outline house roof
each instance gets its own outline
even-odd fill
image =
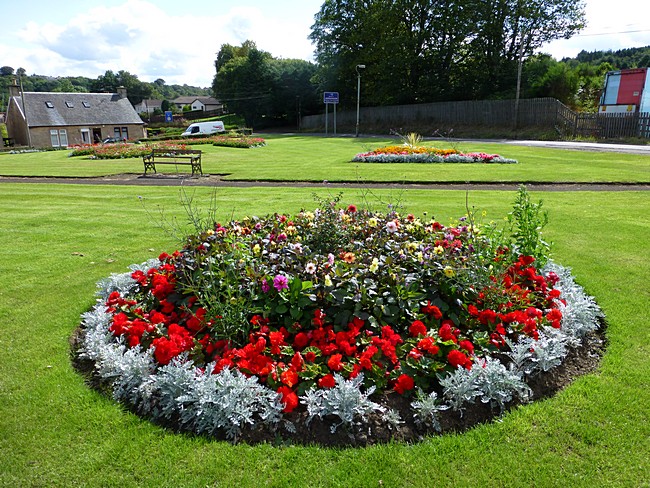
[[[127,124],[145,124],[127,99],[117,94],[99,93],[69,93],[47,92],[25,92],[24,97],[27,120],[30,127],[35,127],[112,124],[118,125]],[[22,102],[20,97],[13,97],[15,104],[22,109]]]
[[[163,100],[153,99],[146,99],[141,102],[142,105],[153,108],[160,108],[162,105]]]
[[[184,96],[173,99],[173,103],[178,105],[179,104],[188,105],[192,104],[196,100],[200,101],[203,105],[221,105],[221,102],[212,97],[206,96]]]

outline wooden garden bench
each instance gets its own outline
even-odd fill
[[[202,175],[201,160],[202,150],[172,149],[153,149],[151,153],[143,156],[144,170],[145,176],[150,169],[156,174],[156,164],[190,165],[191,169],[192,175],[198,174]]]

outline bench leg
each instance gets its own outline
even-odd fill
[[[145,161],[144,164],[144,174],[146,175],[148,170],[152,170],[155,173],[157,173],[155,166],[155,163],[151,161]]]

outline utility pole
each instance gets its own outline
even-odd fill
[[[361,79],[361,75],[359,69],[365,69],[366,65],[357,65],[355,69],[357,73],[357,99],[356,124],[355,137],[359,137],[360,117],[360,95]]]

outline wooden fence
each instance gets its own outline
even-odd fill
[[[493,100],[446,102],[378,107],[365,107],[360,109],[360,124],[363,132],[376,128],[391,128],[396,129],[406,126],[437,127],[444,129],[459,127],[489,127],[505,129],[515,129],[538,128],[555,131],[565,137],[594,137],[599,138],[650,137],[650,113],[627,114],[579,113],[573,111],[554,98],[520,99],[517,110],[515,100]],[[301,130],[325,130],[325,114],[302,117]],[[350,130],[356,126],[356,111],[349,110],[337,113],[337,126],[343,130]],[[329,118],[330,131],[333,126],[333,114],[330,109]]]

